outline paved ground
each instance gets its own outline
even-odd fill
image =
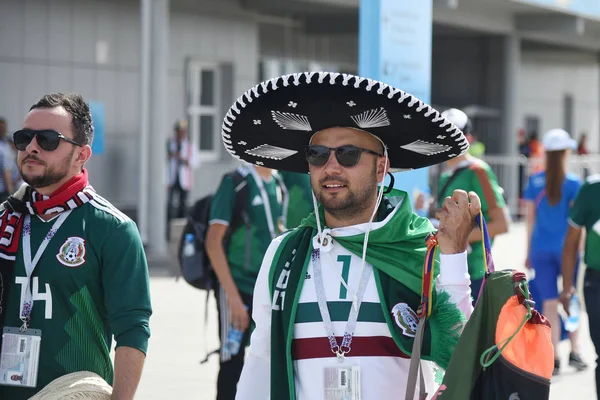
[[[214,298],[210,298],[208,326],[205,332],[203,321],[205,300],[202,292],[193,289],[181,280],[177,282],[171,277],[166,269],[153,267],[152,272],[152,289],[154,313],[151,321],[152,327],[152,336],[146,365],[138,393],[136,398],[146,400],[187,400],[204,399],[211,400],[215,398],[215,384],[218,365],[216,356],[206,364],[200,366],[199,361],[204,355],[207,348],[212,349],[217,346],[216,309]],[[551,392],[551,400],[583,400],[594,399],[594,379],[593,370],[577,373],[569,367],[565,367],[562,374],[553,381]],[[525,233],[522,225],[514,223],[511,232],[503,237],[498,238],[493,250],[495,260],[498,268],[521,268],[525,255]],[[582,321],[581,342],[584,359],[593,365],[594,352],[587,331],[587,321],[585,316]],[[559,348],[564,364],[568,361],[569,342],[563,342]]]

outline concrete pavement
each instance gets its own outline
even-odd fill
[[[216,310],[214,298],[209,299],[209,312],[208,325],[205,332],[203,321],[205,298],[204,292],[193,289],[182,280],[176,282],[166,269],[153,267],[151,271],[152,276],[151,284],[154,312],[151,322],[152,334],[147,361],[136,398],[144,400],[178,400],[215,399],[215,385],[218,368],[218,359],[214,355],[207,364],[200,365],[199,360],[204,357],[207,349],[213,349],[218,346]],[[594,399],[595,392],[593,366],[594,351],[587,329],[587,320],[584,315],[582,319],[582,326],[580,338],[583,357],[591,365],[587,371],[577,373],[567,365],[569,346],[568,342],[562,342],[559,348],[564,365],[561,375],[552,381],[551,400],[583,400]],[[525,230],[522,224],[517,223],[512,225],[510,233],[498,238],[494,245],[493,252],[496,265],[498,269],[511,268],[521,269],[525,258]]]

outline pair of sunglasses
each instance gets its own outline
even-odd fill
[[[314,166],[322,166],[326,164],[332,151],[334,152],[337,162],[344,167],[353,167],[358,163],[363,152],[365,152],[380,157],[384,155],[371,150],[350,145],[345,145],[335,148],[331,148],[319,145],[311,145],[307,147],[305,152],[308,163]]]
[[[56,150],[60,143],[61,139],[78,146],[82,145],[54,130],[38,130],[24,129],[18,131],[13,134],[13,140],[16,148],[20,151],[24,151],[34,138],[37,138],[37,142],[40,148],[46,151],[52,151]]]

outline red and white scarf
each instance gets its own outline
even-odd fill
[[[13,196],[0,205],[0,331],[3,331],[5,318],[7,310],[7,301],[14,277],[15,263],[25,214],[38,215],[51,215],[74,209],[92,200],[94,195],[93,187],[89,186],[87,170],[84,169],[80,174],[72,178],[49,196],[42,195],[29,186],[24,184]],[[2,338],[0,334],[0,349],[2,345]]]

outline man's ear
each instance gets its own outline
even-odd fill
[[[389,161],[390,160],[385,157],[379,157],[377,163],[377,178],[378,182],[382,181],[389,170],[390,168]],[[387,163],[386,165],[386,161],[387,159]]]
[[[90,158],[92,154],[91,146],[87,145],[83,145],[80,149],[77,156],[76,161],[80,162],[82,165],[86,163]]]

